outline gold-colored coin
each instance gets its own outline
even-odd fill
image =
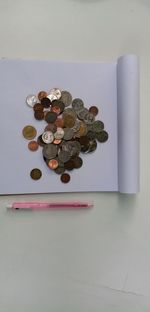
[[[36,129],[32,126],[30,125],[28,125],[24,127],[22,131],[22,133],[25,139],[30,140],[34,139],[35,138],[37,133]]]
[[[41,178],[42,174],[41,170],[37,168],[35,168],[31,170],[30,175],[33,180],[39,180]]]

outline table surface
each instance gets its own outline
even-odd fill
[[[150,311],[150,246],[149,242],[150,232],[150,224],[149,201],[150,179],[149,161],[150,157],[149,139],[150,131],[149,123],[150,105],[149,87],[150,83],[150,41],[149,37],[150,21],[150,0],[144,0],[42,0],[30,0],[22,1],[0,0],[0,25],[1,57],[33,59],[89,60],[100,61],[115,60],[119,55],[127,53],[134,53],[140,56],[141,108],[140,112],[141,122],[141,138],[140,142],[141,150],[141,192],[136,196],[123,195],[114,193],[95,193],[6,196],[1,196],[0,203],[0,311],[5,312],[35,312],[48,311],[59,312],[89,312],[94,311],[117,312],[141,312]],[[14,213],[6,211],[6,204],[16,200],[52,200],[57,199],[68,200],[73,199],[88,200],[94,200],[94,208],[86,211],[58,211],[29,213],[25,212]]]

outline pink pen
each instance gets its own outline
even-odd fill
[[[89,208],[93,207],[93,202],[72,201],[69,201],[65,202],[15,202],[7,206],[7,208],[15,209],[19,209],[36,210],[41,210],[58,209],[76,209]]]

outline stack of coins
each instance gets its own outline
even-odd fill
[[[90,153],[95,151],[97,147],[97,142],[103,143],[108,140],[108,134],[104,128],[104,123],[100,120],[96,120],[99,111],[97,106],[91,106],[89,109],[85,107],[83,100],[79,98],[72,99],[72,95],[66,90],[61,91],[59,88],[52,88],[48,94],[46,91],[41,91],[36,95],[28,95],[26,99],[27,105],[32,108],[34,116],[36,120],[44,120],[46,123],[42,133],[38,136],[37,140],[34,140],[37,134],[36,129],[30,125],[25,126],[22,131],[23,136],[28,140],[31,140],[28,145],[29,151],[36,151],[40,145],[42,150],[43,159],[48,168],[54,171],[55,173],[60,175],[60,181],[67,184],[70,180],[70,176],[69,172],[75,169],[79,169],[83,165],[83,161],[81,157],[81,153]],[[42,174],[41,170],[34,167],[30,173],[32,179],[37,180],[41,178]]]

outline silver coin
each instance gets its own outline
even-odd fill
[[[58,148],[57,145],[51,144],[46,144],[43,148],[43,156],[48,159],[52,159],[55,158],[58,152]]]
[[[38,101],[38,99],[36,95],[29,95],[26,97],[26,101],[27,105],[33,108],[34,106]]]
[[[44,143],[48,144],[53,142],[54,138],[54,136],[52,132],[50,131],[45,131],[42,135],[42,139]]]
[[[73,131],[76,132],[80,129],[80,122],[81,121],[77,120],[76,119],[75,124],[72,128]]]
[[[53,88],[53,90],[52,88],[47,96],[47,98],[49,98],[51,102],[55,100],[57,100],[61,98],[61,90],[57,88]]]
[[[86,108],[82,108],[81,110],[77,111],[77,115],[79,119],[84,120],[85,117],[87,113],[89,113],[88,109]]]
[[[64,131],[61,127],[57,127],[57,130],[54,134],[55,139],[59,139],[58,140],[62,139],[64,135]]]
[[[69,106],[70,104],[71,106],[72,100],[72,95],[67,91],[65,90],[61,92],[61,99],[64,104],[65,104],[65,107]]]
[[[93,131],[97,133],[98,132],[102,131],[104,128],[104,123],[102,122],[103,121],[98,120],[94,121],[94,122],[92,126],[93,130]]]
[[[66,140],[71,140],[73,138],[74,132],[72,129],[73,128],[64,128],[64,135],[63,139]]]
[[[84,117],[84,122],[87,124],[92,124],[95,120],[95,116],[92,114],[88,112]]]
[[[66,108],[63,113],[63,115],[62,113],[63,117],[66,115],[70,115],[76,118],[77,115],[74,109],[72,108]]]
[[[70,151],[71,156],[73,156],[79,153],[80,153],[81,149],[81,146],[79,142],[77,141],[70,141],[66,143],[69,143]]]
[[[78,98],[75,98],[72,102],[72,106],[75,111],[77,111],[81,110],[84,106],[84,101],[83,103],[82,99]]]
[[[60,152],[58,154],[58,158],[61,162],[65,163],[66,162],[70,159],[70,153],[66,151],[60,150]]]

